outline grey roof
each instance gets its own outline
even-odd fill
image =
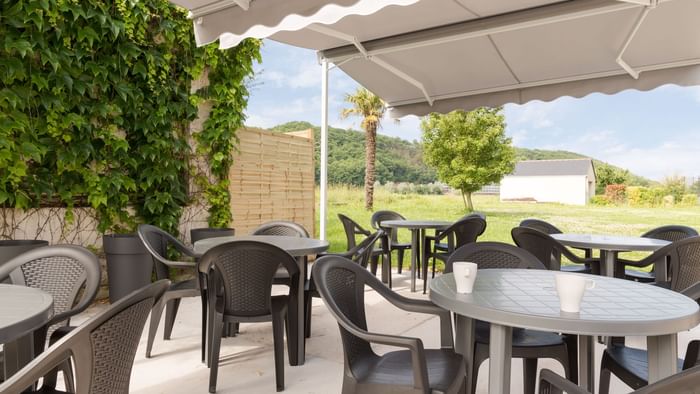
[[[593,164],[591,159],[587,159],[547,160],[533,160],[521,161],[517,163],[511,176],[556,176],[579,175],[587,175]]]

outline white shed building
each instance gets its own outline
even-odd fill
[[[584,205],[595,195],[596,177],[592,159],[571,159],[569,160],[531,160],[518,162],[512,174],[504,177],[501,183],[500,192],[500,201],[525,201],[548,202],[577,205]]]

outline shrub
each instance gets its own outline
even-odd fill
[[[697,205],[698,205],[698,196],[695,194],[684,194],[680,202],[679,203],[680,206],[687,207],[693,207]]]
[[[605,191],[605,196],[610,203],[617,204],[621,204],[625,202],[626,197],[625,193],[626,189],[626,186],[622,184],[612,184],[606,186]]]
[[[644,199],[648,192],[648,188],[639,186],[631,186],[626,188],[626,195],[627,201],[630,206],[636,207],[640,207],[645,206]]]
[[[590,203],[594,205],[603,206],[608,206],[613,204],[611,202],[606,195],[596,195],[591,198]]]
[[[675,202],[675,200],[674,196],[669,194],[663,197],[662,202],[663,207],[673,207]]]

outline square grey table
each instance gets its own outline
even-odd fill
[[[489,393],[510,393],[512,327],[578,335],[579,357],[579,384],[590,392],[594,392],[594,378],[593,337],[598,336],[647,336],[649,383],[677,373],[677,333],[695,327],[700,321],[699,305],[693,300],[679,293],[651,285],[607,277],[578,274],[596,281],[595,288],[585,292],[580,313],[560,312],[559,299],[555,289],[555,271],[516,269],[485,269],[479,270],[472,294],[457,293],[453,274],[445,274],[431,282],[430,299],[437,305],[456,313],[457,350],[466,358],[468,371],[472,366],[473,350],[474,320],[482,320],[491,323],[490,342]]]

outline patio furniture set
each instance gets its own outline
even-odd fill
[[[540,392],[561,388],[594,391],[594,337],[607,337],[601,368],[600,393],[607,393],[611,373],[635,389],[678,387],[699,382],[694,368],[700,357],[700,341],[691,341],[684,361],[677,362],[677,333],[700,324],[700,238],[695,230],[681,226],[664,226],[638,238],[564,234],[549,223],[529,218],[511,231],[515,245],[493,242],[477,242],[488,224],[484,214],[471,214],[452,222],[405,219],[396,212],[380,211],[372,216],[373,233],[343,214],[339,216],[347,235],[348,251],[327,254],[328,242],[311,238],[302,226],[289,222],[267,222],[250,235],[240,236],[218,231],[213,238],[196,239],[192,248],[155,226],[140,225],[137,233],[155,262],[156,283],[136,291],[79,327],[70,326],[70,319],[95,301],[101,271],[95,255],[77,246],[50,246],[34,249],[0,265],[0,280],[9,278],[11,284],[0,284],[0,341],[4,343],[1,393],[28,392],[56,393],[57,373],[61,372],[66,393],[128,392],[129,378],[140,337],[150,312],[146,356],[152,357],[157,328],[165,311],[164,339],[170,338],[182,297],[202,298],[201,360],[210,368],[209,391],[215,393],[222,336],[237,336],[240,323],[272,322],[276,390],[284,390],[284,335],[290,365],[305,364],[305,340],[311,336],[311,299],[320,297],[339,324],[345,356],[342,393],[419,392],[474,392],[480,364],[489,359],[489,393],[510,393],[510,358],[523,358],[525,393],[535,393],[538,358],[553,358],[564,366],[566,380],[545,369],[540,376]],[[420,339],[368,332],[363,299],[366,285],[400,309],[439,316],[441,349],[425,349]],[[553,283],[557,270],[598,276],[595,288],[585,293],[580,313],[561,312]],[[398,250],[397,272],[401,273],[405,251],[410,250],[411,291],[416,291],[416,280],[422,278],[427,292],[429,259],[433,258],[429,300],[410,299],[392,291],[391,254]],[[458,261],[473,261],[480,268],[472,294],[457,293],[452,267]],[[621,336],[646,335],[648,351],[626,347]],[[632,250],[654,251],[640,262],[618,258],[619,252]],[[191,272],[191,279],[176,281],[169,275],[172,267]],[[369,344],[382,344],[405,349],[377,355]],[[398,242],[398,228],[411,230],[411,244]],[[652,273],[640,275],[624,266],[654,266]],[[444,261],[444,273],[436,277],[436,259]],[[288,293],[273,292],[274,284],[289,287]],[[318,256],[309,273],[309,256]],[[582,248],[585,258],[567,248]],[[375,277],[381,259],[381,280]],[[175,251],[185,258],[172,260]],[[600,258],[594,257],[594,249],[601,250]]]

